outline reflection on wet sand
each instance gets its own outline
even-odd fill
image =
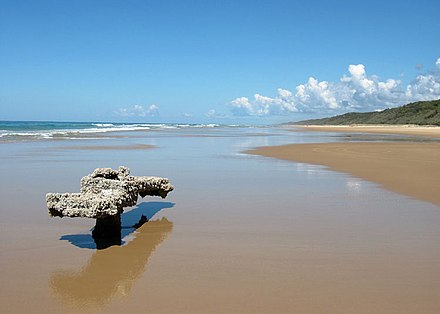
[[[114,246],[104,250],[99,250],[94,253],[86,266],[79,272],[56,272],[51,276],[50,285],[52,289],[65,305],[86,307],[89,306],[102,306],[108,302],[115,296],[121,296],[128,295],[134,282],[139,278],[144,271],[149,258],[158,246],[165,240],[172,230],[174,224],[165,218],[161,218],[163,219],[150,221],[140,227],[134,235],[134,239],[124,246]]]

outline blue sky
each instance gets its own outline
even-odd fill
[[[403,1],[166,1],[40,1],[0,0],[0,120],[117,121],[261,123],[272,123],[337,114],[348,111],[378,110],[416,100],[440,98],[440,18],[440,2],[435,0]]]

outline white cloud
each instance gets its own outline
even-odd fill
[[[292,96],[292,92],[289,91],[284,89],[278,88],[278,93],[281,97],[286,98],[288,98]]]
[[[211,118],[221,118],[225,117],[225,115],[216,111],[215,109],[210,109],[205,115],[206,117]]]
[[[408,86],[402,86],[401,80],[392,78],[382,81],[376,75],[368,76],[364,64],[349,65],[348,70],[349,75],[343,75],[338,82],[320,81],[313,77],[309,78],[307,82],[296,86],[294,92],[279,88],[274,98],[258,94],[254,95],[253,99],[242,97],[237,98],[228,103],[233,114],[238,115],[263,116],[270,115],[283,115],[295,112],[322,112],[327,113],[360,110],[370,111],[383,109],[415,101],[440,99],[440,57],[435,62],[436,70],[417,76]]]
[[[114,112],[117,115],[124,117],[153,117],[158,115],[159,111],[159,107],[153,104],[151,106],[145,107],[141,105],[133,105],[132,107],[124,108],[120,108]]]
[[[336,109],[340,107],[336,99],[335,91],[333,91],[331,86],[328,82],[324,81],[320,82],[311,76],[306,84],[297,85],[296,90],[295,99],[292,99],[292,102],[299,104],[303,106],[312,106],[315,104],[325,108]]]
[[[405,94],[409,99],[420,100],[430,100],[434,98],[440,98],[440,76],[433,74],[427,74],[425,75],[421,75],[417,76],[415,80],[411,84],[407,86]]]
[[[291,100],[293,96],[291,92],[287,90],[279,88],[278,90],[278,95],[274,98],[272,98],[258,94],[254,94],[254,99],[251,101],[246,97],[237,98],[230,103],[230,109],[232,110],[233,114],[242,116],[251,115],[257,116],[272,115],[278,115],[297,111],[295,104]]]
[[[365,75],[365,67],[363,64],[360,64],[356,65],[349,65],[349,66],[348,70],[350,74],[354,77],[361,77]]]

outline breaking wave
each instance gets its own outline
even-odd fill
[[[233,127],[233,126],[214,124],[170,124],[162,123],[158,124],[148,123],[86,123],[80,122],[76,123],[68,122],[54,122],[10,121],[0,121],[0,141],[19,141],[45,139],[72,139],[91,138],[92,134],[119,132],[144,131],[175,129],[202,128]]]

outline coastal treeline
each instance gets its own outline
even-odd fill
[[[341,125],[364,124],[403,124],[426,125],[435,125],[440,126],[440,99],[438,100],[416,102],[394,108],[386,109],[379,112],[353,112],[326,118],[305,120],[297,122],[293,122],[290,124],[305,125]]]

